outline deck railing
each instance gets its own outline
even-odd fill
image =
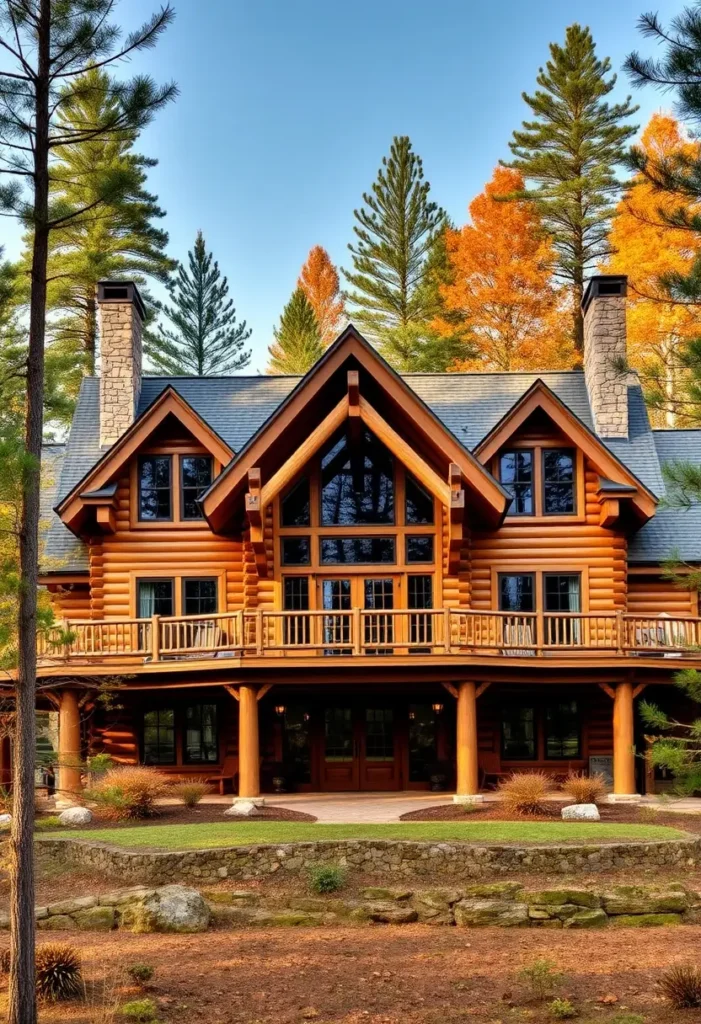
[[[635,615],[619,613],[513,613],[450,608],[440,609],[375,611],[357,608],[337,611],[241,611],[205,616],[154,617],[150,619],[75,620],[40,635],[37,652],[42,662],[102,662],[108,659],[147,664],[160,661],[236,657],[284,657],[384,655],[393,654],[455,655],[481,652],[505,656],[551,657],[560,654],[612,653],[625,657],[648,655],[674,657],[701,654],[701,618]]]

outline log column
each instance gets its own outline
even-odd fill
[[[478,798],[478,767],[477,708],[476,683],[469,681],[464,681],[457,684],[457,701],[456,716],[457,720],[456,741],[457,782],[455,802],[471,802]]]
[[[59,772],[56,805],[66,807],[73,805],[82,790],[81,775],[81,741],[80,712],[78,692],[72,689],[66,689],[61,692],[59,708]]]
[[[242,684],[239,688],[239,798],[257,798],[260,794],[260,763],[257,688]]]
[[[634,728],[634,707],[633,684],[629,682],[622,682],[615,687],[613,713],[613,766],[614,784],[613,793],[614,797],[636,796],[635,773]]]

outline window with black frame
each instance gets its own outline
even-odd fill
[[[185,708],[184,723],[184,744],[183,759],[185,763],[194,764],[212,764],[218,761],[217,705],[213,703],[192,704]]]
[[[200,616],[213,615],[217,614],[217,580],[212,578],[185,578],[183,582],[183,614]]]
[[[172,456],[162,456],[143,456],[138,461],[138,516],[140,521],[167,521],[172,520]]]
[[[499,596],[499,607],[502,612],[508,612],[513,614],[502,618],[502,627],[504,642],[509,648],[522,649],[530,653],[536,641],[536,624],[532,614],[535,610],[535,574],[530,573],[520,574],[505,573],[498,576]]]
[[[309,579],[305,576],[289,576],[283,578],[283,606],[285,611],[307,611],[309,607]],[[310,621],[309,616],[297,616],[286,616],[284,620],[285,643],[292,646],[301,645],[306,645],[310,643]]]
[[[156,765],[176,764],[175,734],[175,712],[173,707],[148,710],[143,715],[143,759],[145,764]]]
[[[394,609],[394,582],[392,578],[364,579],[364,608],[377,614],[365,616],[364,640],[367,654],[386,655],[392,653],[392,648],[382,647],[383,644],[392,643],[394,638],[394,619],[392,615],[382,613]]]
[[[504,708],[502,715],[502,759],[507,760],[519,761],[526,760],[535,760],[537,756],[537,741],[535,708],[531,706],[517,705]]]
[[[433,577],[427,574],[417,575],[412,574],[407,577],[407,602],[409,610],[416,610],[416,613],[411,615],[409,621],[409,639],[412,644],[426,644],[428,647],[414,647],[410,649],[414,653],[430,653],[430,646],[433,641],[433,622],[431,614],[422,614],[421,612],[433,608]]]
[[[569,760],[581,758],[580,716],[577,701],[565,701],[548,705],[545,709],[545,755],[547,759]]]
[[[532,450],[526,449],[503,452],[499,461],[500,481],[505,490],[511,495],[512,501],[508,511],[508,515],[533,515],[535,510],[533,483],[534,454]]]
[[[566,515],[575,513],[576,509],[575,474],[575,454],[573,450],[565,449],[545,448],[542,453],[543,503],[543,515]]]
[[[577,573],[546,573],[543,577],[546,643],[562,645],[579,645],[582,641],[582,621],[577,615],[581,610],[581,575]]]
[[[183,520],[200,520],[204,518],[197,500],[207,489],[212,481],[212,472],[213,462],[210,456],[191,456],[185,455],[180,457],[181,497],[181,504],[180,515]]]
[[[321,526],[341,526],[394,524],[394,465],[391,453],[366,429],[357,445],[351,448],[345,431],[331,443],[322,456],[321,463]]]

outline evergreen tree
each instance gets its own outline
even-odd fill
[[[363,195],[364,207],[354,211],[356,243],[348,245],[353,257],[353,271],[343,271],[352,290],[345,296],[352,308],[348,314],[375,341],[383,355],[399,369],[410,370],[421,360],[421,352],[430,341],[435,293],[425,286],[430,266],[429,257],[445,219],[444,212],[429,199],[430,185],[424,179],[422,161],[414,151],[408,137],[394,137],[389,156],[384,157],[371,193]]]
[[[165,255],[169,235],[154,223],[165,216],[154,197],[145,187],[147,170],[158,162],[132,152],[138,133],[126,130],[112,134],[108,139],[90,137],[76,145],[57,146],[50,190],[52,202],[83,210],[80,216],[60,225],[52,232],[49,244],[47,310],[57,315],[47,323],[53,346],[66,353],[74,352],[78,369],[76,385],[83,373],[94,374],[97,331],[96,287],[98,280],[132,279],[142,286],[142,295],[150,307],[148,292],[143,289],[149,277],[165,283],[177,264]],[[106,73],[94,67],[67,91],[58,113],[58,131],[73,129],[114,119],[119,104]],[[108,179],[119,180],[119,188],[105,204],[98,201]],[[23,261],[28,265],[29,251]]]
[[[637,128],[623,122],[637,111],[628,97],[624,103],[610,104],[604,99],[615,87],[616,75],[610,75],[610,59],[597,59],[593,38],[588,28],[573,24],[567,28],[564,46],[550,43],[550,59],[537,76],[538,89],[534,95],[522,94],[534,116],[515,132],[509,146],[515,158],[505,165],[520,172],[526,181],[526,187],[516,195],[534,202],[553,240],[558,256],[558,275],[572,288],[573,339],[578,352],[583,349],[583,319],[581,311],[585,274],[610,253],[608,235],[615,199],[622,186],[615,173],[625,156],[624,147]]]
[[[271,374],[305,374],[323,354],[324,350],[318,322],[314,310],[302,288],[298,286],[281,314],[279,327],[274,328],[275,343],[269,346],[270,361],[267,372]]]
[[[180,265],[175,283],[169,286],[169,294],[173,305],[163,307],[162,311],[175,329],[165,329],[160,323],[156,332],[146,332],[145,351],[153,367],[164,374],[176,376],[185,375],[205,376],[230,374],[244,368],[250,362],[251,352],[243,347],[251,332],[244,320],[238,325],[233,300],[228,297],[229,288],[226,277],[222,277],[218,264],[207,251],[202,232],[198,231],[194,247],[188,254],[189,269]]]

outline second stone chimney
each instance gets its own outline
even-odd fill
[[[623,275],[602,275],[590,278],[582,303],[584,318],[584,344],[583,359],[585,379],[596,433],[603,438],[628,438],[628,372],[626,368],[626,306],[627,278]]]
[[[131,282],[104,282],[98,282],[97,297],[99,312],[100,360],[100,443],[103,447],[113,445],[134,421],[141,386],[142,366],[142,331],[144,319],[144,307],[136,285]]]

